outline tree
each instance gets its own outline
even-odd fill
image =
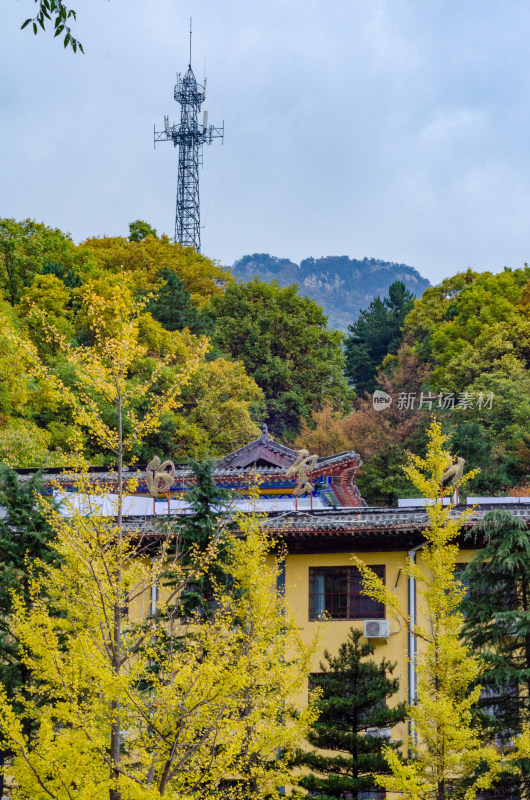
[[[139,242],[146,238],[148,235],[158,238],[156,229],[143,220],[135,220],[129,224],[129,241]]]
[[[157,238],[151,234],[135,242],[122,237],[91,237],[79,245],[79,252],[89,261],[91,277],[99,278],[105,286],[110,277],[123,272],[131,275],[133,292],[138,295],[150,292],[155,292],[165,284],[166,280],[161,273],[174,272],[183,282],[185,290],[191,295],[191,300],[198,308],[202,308],[211,296],[222,293],[223,286],[231,279],[227,269],[219,266],[206,256],[178,243],[173,244],[165,234]],[[98,287],[99,291],[103,292],[103,288]]]
[[[480,455],[473,446],[472,437],[477,433],[482,451],[491,447],[491,462],[476,481],[475,491],[499,492],[519,483],[528,470],[524,448],[524,436],[530,421],[529,383],[528,370],[530,363],[530,309],[529,302],[530,268],[526,265],[521,269],[506,269],[499,274],[479,273],[468,270],[445,280],[438,286],[427,289],[408,316],[405,325],[407,335],[412,337],[415,351],[429,367],[431,389],[453,397],[454,408],[448,414],[450,424],[458,429],[455,433],[460,445],[469,449],[470,461]],[[462,455],[468,459],[466,449],[462,449]],[[483,398],[491,397],[490,402],[485,404]]]
[[[413,334],[421,353],[433,365],[432,380],[434,388],[462,392],[484,373],[500,371],[508,378],[517,362],[528,366],[530,329],[524,291],[530,279],[530,267],[526,266],[522,269],[506,269],[499,274],[467,272],[458,274],[445,280],[439,286],[428,288],[406,319],[406,328]]]
[[[425,411],[418,408],[418,403],[407,403],[407,397],[418,398],[428,378],[428,369],[420,360],[409,344],[405,342],[401,346],[396,357],[388,359],[386,365],[377,372],[375,387],[392,397],[392,403],[383,410],[376,409],[371,396],[367,394],[356,398],[354,410],[343,422],[343,427],[350,440],[359,451],[363,458],[367,459],[372,456],[382,454],[393,446],[399,446],[402,450],[406,447],[411,447],[420,434],[425,424]],[[400,402],[401,397],[405,402]]]
[[[253,437],[258,430],[252,418],[259,418],[262,405],[262,392],[240,363],[219,358],[211,347],[206,355],[204,334],[214,324],[204,307],[211,295],[220,292],[228,277],[227,272],[191,249],[171,244],[167,237],[155,238],[152,234],[137,242],[122,238],[92,239],[76,247],[67,235],[29,220],[21,222],[0,219],[0,288],[11,303],[0,298],[0,328],[9,325],[31,340],[49,369],[75,391],[77,377],[61,353],[56,337],[48,335],[51,326],[72,346],[95,346],[85,299],[88,292],[110,301],[125,278],[133,298],[145,300],[138,322],[143,355],[136,360],[128,380],[132,382],[154,370],[159,374],[152,391],[165,391],[172,380],[178,380],[179,367],[200,347],[204,360],[178,409],[163,415],[162,426],[143,444],[156,446],[158,452],[177,459],[223,455]],[[42,380],[32,377],[22,367],[16,371],[9,368],[18,355],[0,332],[0,459],[15,467],[63,466],[69,462],[74,424],[71,409],[60,394],[51,399]],[[85,434],[84,447],[93,464],[103,464],[105,457],[92,438]],[[147,399],[137,395],[135,402],[140,414],[144,413]]]
[[[443,488],[442,475],[453,458],[445,448],[448,437],[442,434],[440,423],[433,421],[429,429],[429,444],[425,459],[410,454],[406,473],[421,495],[431,500],[426,509],[429,523],[424,532],[425,543],[421,550],[421,564],[408,560],[406,570],[419,587],[419,605],[425,617],[426,625],[414,624],[413,620],[402,611],[394,595],[388,591],[377,576],[357,556],[353,559],[363,573],[365,590],[371,596],[386,602],[389,612],[397,614],[423,644],[417,659],[417,699],[408,712],[414,733],[408,743],[413,757],[404,764],[389,747],[384,752],[393,775],[379,778],[379,783],[389,791],[399,792],[411,800],[444,800],[465,795],[466,800],[472,800],[480,789],[488,788],[495,779],[498,769],[499,755],[495,748],[482,744],[479,733],[473,723],[473,709],[480,695],[479,677],[482,669],[481,659],[460,639],[464,620],[460,609],[465,589],[455,574],[458,546],[455,540],[463,524],[473,513],[472,509],[455,516],[451,505],[442,505],[441,497],[452,494],[454,487]],[[460,487],[471,477],[472,473],[462,478]]]
[[[356,477],[362,495],[369,504],[390,503],[410,492],[411,486],[401,470],[406,460],[404,447],[417,451],[424,445],[425,412],[415,407],[408,407],[407,402],[401,403],[399,398],[418,397],[429,372],[408,343],[403,343],[395,357],[388,359],[386,365],[379,370],[376,379],[377,388],[386,393],[392,398],[392,404],[383,410],[374,409],[372,397],[366,394],[355,399],[353,411],[345,416],[333,412],[329,405],[325,405],[321,411],[312,412],[312,428],[304,423],[296,441],[298,446],[305,446],[322,455],[352,448],[359,452],[364,462]]]
[[[54,545],[57,563],[30,564],[29,593],[33,601],[28,608],[18,596],[13,599],[12,629],[20,642],[23,663],[32,677],[13,697],[0,691],[0,741],[15,754],[8,771],[21,799],[87,800],[95,795],[113,800],[197,800],[201,797],[227,797],[221,782],[229,775],[250,775],[260,797],[270,796],[271,784],[286,773],[283,761],[272,758],[279,746],[289,750],[304,730],[309,716],[289,714],[290,693],[301,688],[310,654],[301,648],[295,626],[284,614],[284,603],[271,592],[277,567],[267,563],[270,547],[253,519],[240,523],[244,536],[233,535],[227,565],[236,594],[216,588],[217,613],[183,618],[182,595],[215,560],[221,525],[214,532],[214,540],[190,543],[187,562],[183,561],[177,528],[161,526],[154,541],[124,519],[124,495],[135,490],[138,479],[124,480],[124,456],[130,458],[138,439],[159,426],[160,417],[178,403],[179,392],[199,363],[200,352],[181,367],[180,380],[153,397],[145,414],[139,415],[134,396],[147,394],[157,376],[150,373],[132,383],[126,379],[143,353],[139,330],[141,307],[125,282],[120,293],[107,300],[89,293],[87,312],[96,345],[77,349],[63,342],[64,354],[80,382],[76,393],[53,374],[50,379],[70,404],[77,425],[111,451],[117,463],[115,497],[88,474],[81,456],[78,462],[77,494],[65,493],[62,511],[46,510],[55,534]],[[9,331],[35,375],[46,371],[33,346]],[[146,616],[133,612],[151,599],[170,571],[173,579]],[[112,517],[103,516],[102,503],[114,504]],[[29,720],[30,734],[24,729],[23,720]],[[238,785],[231,796],[242,797]]]
[[[7,334],[10,329],[19,325],[16,311],[8,303],[0,301],[0,462],[12,467],[39,467],[46,463],[50,466],[54,466],[56,453],[50,453],[52,431],[38,425],[38,416],[48,407],[51,421],[53,425],[53,416],[57,408],[50,382],[41,376],[40,378],[32,377],[24,367],[20,354],[20,345]],[[25,344],[30,345],[21,331],[18,337],[25,340]],[[64,465],[64,457],[58,462]]]
[[[65,33],[63,43],[65,48],[69,45],[75,54],[78,48],[81,52],[84,52],[82,44],[72,35],[71,29],[68,24],[68,20],[72,19],[76,20],[76,11],[66,6],[62,0],[33,0],[38,6],[36,14],[33,18],[29,18],[25,20],[21,27],[23,29],[31,24],[35,36],[39,31],[39,27],[45,31],[47,22],[53,22],[54,38]]]
[[[76,372],[83,390],[77,394],[53,376],[56,388],[70,404],[79,427],[87,429],[100,445],[110,449],[117,461],[117,482],[116,527],[95,521],[96,536],[91,519],[70,503],[70,512],[75,522],[75,532],[70,520],[49,511],[57,538],[56,548],[62,562],[59,568],[41,566],[51,596],[51,611],[47,603],[36,603],[28,610],[19,598],[14,600],[15,630],[24,651],[24,662],[29,672],[47,676],[51,706],[25,704],[25,714],[37,729],[36,742],[31,743],[12,706],[4,695],[4,724],[0,723],[3,739],[14,752],[17,781],[36,797],[38,792],[49,793],[46,787],[48,780],[59,787],[67,780],[63,772],[48,779],[49,766],[37,770],[28,757],[32,748],[38,761],[52,748],[56,726],[72,726],[68,746],[75,749],[80,721],[87,715],[86,702],[94,706],[91,732],[83,731],[80,757],[94,763],[96,783],[102,781],[105,772],[110,800],[121,800],[123,795],[120,783],[134,781],[130,775],[121,776],[123,721],[120,702],[122,673],[139,653],[146,636],[135,636],[132,644],[124,632],[123,611],[130,601],[130,590],[147,578],[156,583],[156,567],[145,573],[136,547],[124,538],[123,511],[123,457],[136,440],[158,424],[160,415],[175,405],[179,391],[197,365],[197,358],[188,365],[179,385],[174,385],[155,401],[142,420],[130,403],[136,392],[145,393],[154,380],[132,387],[126,382],[134,362],[143,354],[138,332],[141,306],[134,302],[129,291],[122,287],[122,292],[107,302],[93,294],[87,296],[89,315],[98,347],[73,349],[62,340],[63,352]],[[11,332],[12,337],[23,349],[22,355],[35,374],[46,372],[34,348]],[[90,664],[75,690],[66,677],[64,659],[68,659],[69,679],[75,682],[82,652],[91,653]],[[30,594],[37,597],[42,584],[42,576],[33,574],[30,581]],[[93,606],[75,600],[80,589],[84,597],[96,594],[99,599]],[[60,716],[66,699],[65,684],[72,702],[65,716]],[[57,626],[56,617],[68,619],[63,635]],[[107,421],[105,412],[109,404],[114,410],[114,419]],[[105,686],[101,692],[90,690],[94,681]],[[80,479],[78,488],[87,490],[87,476]],[[47,648],[44,653],[37,640],[42,636]],[[21,691],[30,692],[32,687],[26,684]],[[91,577],[95,584],[89,589]]]
[[[36,274],[42,272],[48,263],[60,262],[66,267],[71,267],[79,258],[71,238],[58,229],[53,229],[29,219],[19,222],[10,218],[1,218],[0,223],[0,289],[11,305],[18,303],[25,288],[31,285]]]
[[[326,663],[320,663],[321,673],[314,682],[320,693],[316,702],[318,717],[312,725],[308,738],[308,743],[322,752],[299,750],[295,763],[313,771],[310,775],[304,775],[299,783],[313,796],[324,800],[349,796],[357,797],[359,792],[375,790],[377,775],[390,772],[382,751],[387,740],[376,733],[374,729],[391,728],[404,721],[406,713],[405,704],[401,702],[392,708],[386,706],[386,700],[397,693],[399,679],[390,677],[395,666],[384,658],[378,663],[367,659],[375,652],[375,645],[371,641],[361,642],[362,633],[352,628],[345,643],[341,644],[337,656],[324,652]],[[332,756],[321,751],[332,751]]]
[[[371,302],[367,310],[361,311],[358,320],[349,327],[350,335],[346,338],[345,345],[346,363],[345,372],[358,394],[362,394],[366,391],[372,392],[375,388],[375,375],[387,355],[396,353],[403,339],[402,330],[405,319],[413,306],[414,295],[408,291],[402,281],[396,281],[388,288],[388,297],[383,298],[377,297]]]
[[[0,506],[3,510],[3,515],[0,519],[0,683],[12,697],[29,678],[26,666],[21,658],[20,643],[13,634],[11,619],[14,594],[27,609],[33,601],[29,588],[28,564],[34,562],[48,561],[52,553],[50,542],[53,536],[53,530],[38,506],[37,500],[41,486],[41,479],[38,473],[30,477],[25,485],[21,485],[17,473],[0,464]],[[3,775],[1,769],[5,754],[0,750],[0,796],[3,796]]]
[[[297,433],[301,417],[309,421],[311,410],[320,407],[326,398],[336,408],[345,407],[350,395],[343,374],[344,360],[341,347],[341,333],[326,329],[326,317],[314,301],[300,296],[295,285],[283,289],[275,282],[265,283],[255,279],[247,283],[230,283],[223,294],[211,298],[210,309],[216,323],[213,339],[214,345],[234,359],[242,361],[246,371],[264,391],[269,427],[279,435]]]
[[[193,568],[198,555],[204,558],[213,544],[216,544],[216,559],[203,574],[198,575],[195,581],[187,587],[184,596],[180,598],[180,606],[185,617],[189,617],[199,609],[202,615],[214,614],[215,606],[215,598],[218,590],[227,591],[228,578],[226,569],[228,544],[226,534],[229,525],[220,525],[220,517],[229,515],[230,492],[218,486],[213,479],[213,460],[201,462],[192,459],[189,463],[194,482],[190,484],[184,496],[185,501],[189,504],[189,512],[178,519],[175,524],[178,536],[182,567]],[[167,572],[164,578],[164,586],[173,586],[175,578],[172,572]],[[177,572],[176,580],[180,582],[181,576]]]
[[[300,431],[294,442],[295,448],[306,448],[312,453],[322,456],[330,455],[345,451],[351,447],[351,442],[343,428],[343,416],[339,413],[334,411],[329,401],[325,401],[321,409],[311,411],[311,427],[303,418],[301,422]]]
[[[17,474],[7,467],[0,465],[0,504],[4,513],[0,522],[0,683],[8,688],[20,685],[22,666],[20,660],[19,644],[10,631],[9,618],[12,610],[14,591],[27,607],[31,602],[28,577],[28,563],[32,561],[48,561],[51,552],[50,543],[54,531],[38,506],[37,501],[41,486],[41,476],[37,473],[30,477],[25,485],[21,485]]]
[[[183,388],[180,407],[165,414],[162,418],[160,428],[147,437],[137,456],[145,463],[150,459],[152,452],[175,459],[219,457],[226,454],[259,436],[260,430],[253,418],[259,418],[263,404],[263,394],[252,378],[247,375],[241,363],[218,358],[213,360],[203,360],[187,386]],[[173,369],[165,378],[162,386],[173,379]]]
[[[313,699],[301,709],[295,699],[305,690],[311,662],[315,651],[316,639],[305,645],[301,642],[299,630],[286,604],[283,594],[276,591],[281,564],[281,554],[271,559],[274,544],[260,524],[260,515],[251,513],[237,515],[236,520],[239,535],[232,536],[228,542],[227,574],[232,583],[231,594],[220,594],[220,605],[232,603],[234,611],[232,626],[238,656],[231,669],[242,678],[236,697],[236,715],[229,725],[228,736],[239,736],[239,746],[233,772],[238,775],[234,789],[236,797],[242,800],[271,800],[281,794],[279,787],[289,788],[298,783],[290,768],[294,752],[300,745],[315,717]],[[221,793],[223,800],[228,795]]]
[[[462,575],[468,591],[462,607],[465,618],[463,629],[464,642],[482,657],[484,669],[479,679],[485,690],[479,704],[481,720],[487,737],[506,746],[530,724],[530,538],[525,521],[504,510],[489,512],[473,529],[468,538],[473,538],[475,544],[483,544]],[[520,789],[522,797],[530,797],[530,757],[516,761],[521,770]],[[508,779],[513,783],[513,775]]]
[[[214,326],[214,321],[206,312],[198,310],[197,306],[191,302],[190,293],[185,290],[184,283],[175,272],[165,269],[160,272],[160,277],[166,282],[152,298],[146,309],[168,331],[181,330],[187,327],[193,334],[210,334]]]
[[[481,419],[464,419],[455,421],[453,415],[448,415],[444,420],[447,431],[450,435],[452,449],[465,455],[466,463],[470,469],[476,469],[481,471],[468,483],[467,490],[469,494],[479,494],[494,495],[500,492],[504,493],[524,476],[514,454],[509,453],[501,443],[501,436],[497,438],[491,424],[486,426]]]

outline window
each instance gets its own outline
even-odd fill
[[[490,723],[500,724],[499,731],[495,736],[495,745],[500,748],[509,749],[513,747],[513,741],[518,733],[514,730],[507,729],[502,720],[508,715],[517,714],[517,710],[519,705],[518,688],[517,684],[505,684],[501,686],[491,685],[483,686],[480,697],[479,704],[482,710],[490,719]]]
[[[362,594],[362,579],[359,570],[354,567],[320,567],[309,569],[309,620],[315,620],[323,618],[334,619],[381,619],[385,617],[385,605]],[[376,575],[384,582],[385,578],[385,566],[370,566]]]

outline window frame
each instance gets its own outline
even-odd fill
[[[333,566],[309,567],[309,595],[308,618],[310,622],[319,621],[349,621],[386,618],[386,605],[374,600],[362,594],[362,575],[356,566],[344,565],[346,566]],[[386,565],[381,564],[368,565],[385,584],[386,581]],[[332,582],[333,591],[326,590],[326,577]],[[331,595],[331,611],[326,606],[326,599]],[[315,587],[320,578],[322,588],[315,591]],[[334,582],[339,588],[335,592]],[[346,589],[341,588],[345,582]]]

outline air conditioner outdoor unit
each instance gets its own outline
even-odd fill
[[[388,638],[390,635],[390,620],[365,620],[364,625],[364,636],[367,638]]]
[[[391,738],[391,729],[385,728],[370,727],[366,729],[366,734],[373,737],[382,738],[390,740]]]

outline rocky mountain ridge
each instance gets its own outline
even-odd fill
[[[297,264],[289,260],[263,253],[242,256],[231,267],[233,275],[240,280],[250,280],[255,276],[264,281],[276,280],[283,287],[293,283],[298,283],[300,293],[313,299],[322,306],[329,319],[329,326],[346,331],[349,324],[356,320],[361,310],[366,308],[377,295],[384,297],[390,284],[397,280],[402,280],[407,288],[419,298],[430,283],[414,268],[407,265],[370,258],[354,259],[347,256],[330,256],[318,258],[309,257]]]

